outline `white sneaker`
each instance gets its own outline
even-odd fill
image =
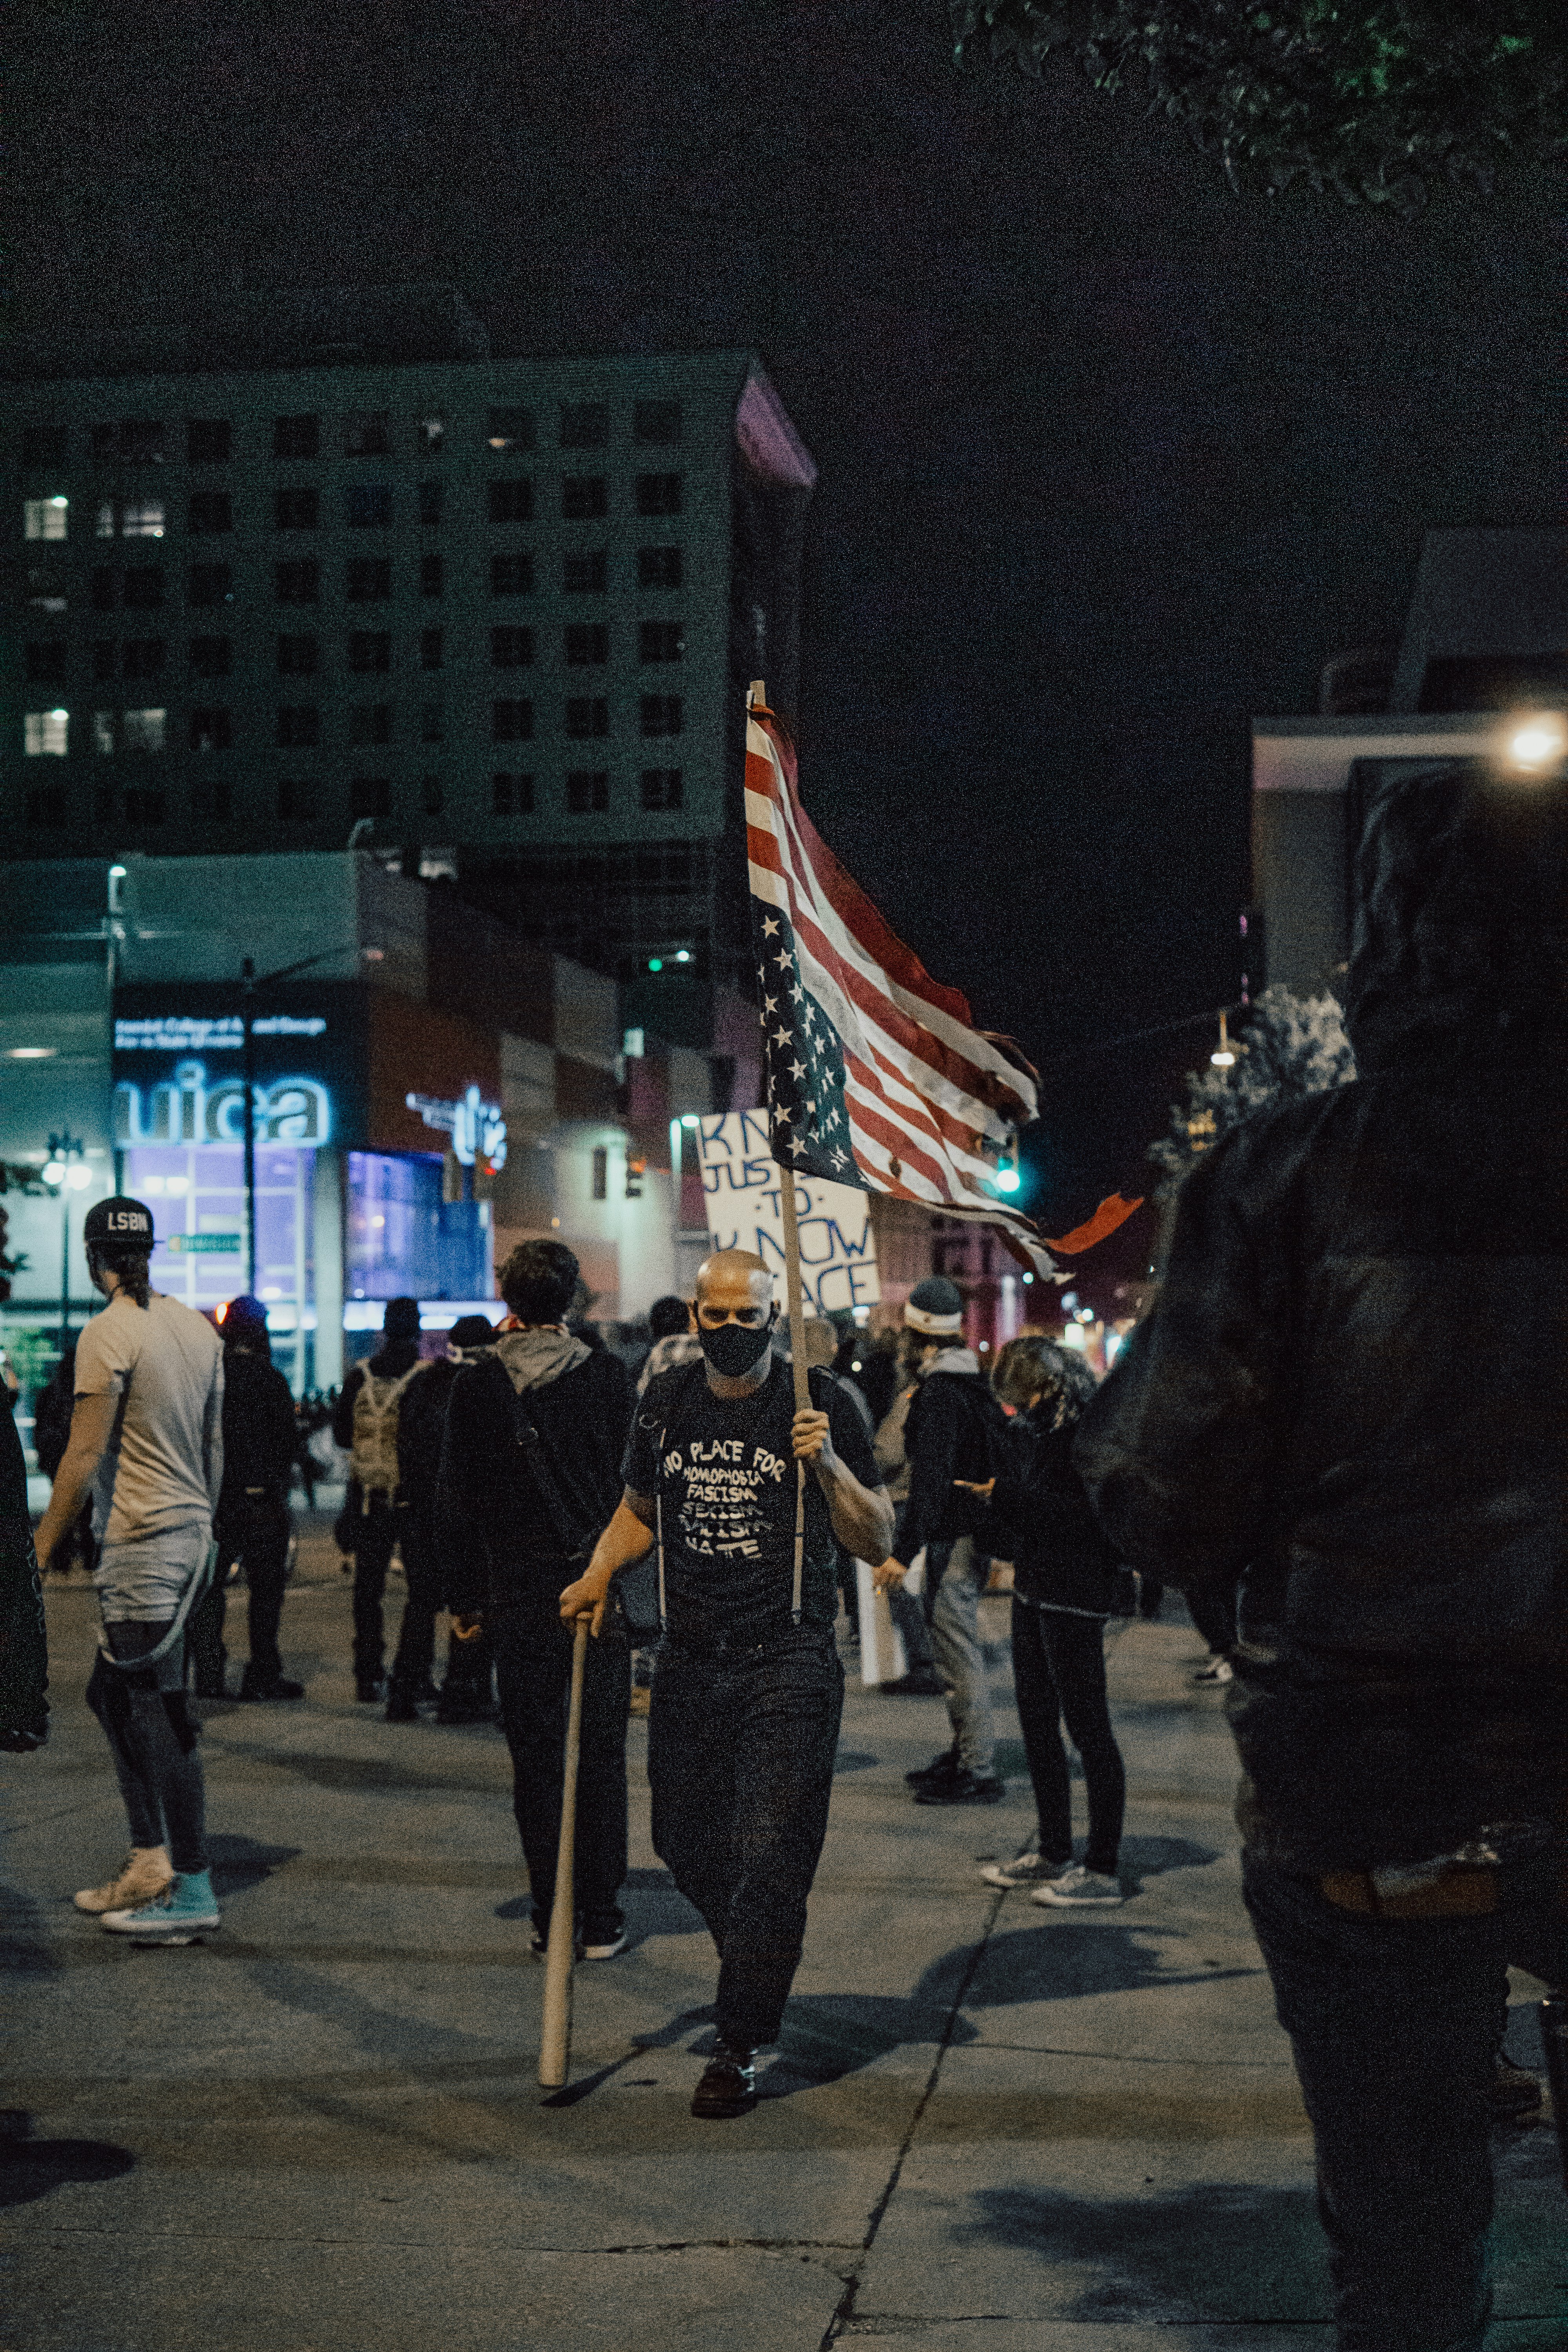
[[[1196,1671],[1192,1678],[1196,1685],[1217,1685],[1226,1684],[1233,1678],[1234,1671],[1229,1660],[1220,1657],[1211,1657],[1205,1665]]]
[[[1089,1871],[1083,1864],[1074,1864],[1055,1879],[1038,1887],[1029,1897],[1036,1904],[1070,1906],[1118,1905],[1124,1899],[1117,1878]]]
[[[95,1916],[132,1908],[155,1899],[172,1882],[174,1874],[167,1847],[161,1845],[147,1849],[132,1847],[121,1871],[102,1886],[78,1891],[72,1899],[81,1912]]]
[[[1009,1863],[990,1862],[981,1866],[980,1876],[987,1883],[999,1888],[1011,1888],[1026,1885],[1041,1885],[1056,1879],[1071,1867],[1070,1863],[1045,1861],[1037,1851],[1026,1850]]]
[[[584,1942],[580,1948],[581,1958],[587,1962],[604,1962],[614,1958],[626,1949],[628,1938],[624,1929],[612,1939],[595,1942]]]

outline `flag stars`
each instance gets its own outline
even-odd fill
[[[781,1046],[789,1046],[793,1041],[793,1032],[781,1024],[773,1034],[773,1041]]]
[[[805,1066],[797,1057],[789,1066],[791,1075],[797,1080],[803,1078],[806,1075]]]
[[[765,936],[773,936],[777,934],[780,928],[778,919],[772,916],[765,916],[763,919],[762,929]]]
[[[784,971],[793,971],[793,958],[787,950],[781,950],[773,960],[777,967]]]

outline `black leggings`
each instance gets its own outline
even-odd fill
[[[167,1664],[127,1674],[98,1658],[85,1695],[109,1741],[129,1821],[132,1845],[148,1848],[167,1844],[174,1872],[186,1875],[205,1870],[204,1778],[193,1725],[178,1682],[171,1687]],[[117,1622],[105,1626],[105,1636],[115,1656],[136,1656],[153,1649],[168,1630],[168,1622]]]
[[[1062,1722],[1082,1761],[1088,1793],[1089,1835],[1084,1859],[1088,1869],[1109,1876],[1116,1874],[1125,1801],[1125,1772],[1107,1707],[1103,1621],[1032,1605],[1015,1596],[1012,1612],[1012,1649],[1016,1703],[1038,1815],[1038,1852],[1047,1862],[1065,1863],[1072,1857],[1070,1773],[1061,1731]]]

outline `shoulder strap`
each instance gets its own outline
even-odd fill
[[[510,1395],[514,1439],[543,1504],[548,1520],[564,1555],[574,1557],[584,1548],[556,1478],[554,1467],[540,1434],[503,1365],[497,1366]]]

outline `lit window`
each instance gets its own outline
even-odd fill
[[[519,407],[491,407],[488,414],[487,439],[489,448],[500,451],[513,449],[531,450],[535,446],[534,419],[531,411]]]
[[[25,713],[25,751],[27,755],[66,755],[68,749],[68,713],[65,709]]]
[[[24,501],[25,534],[28,541],[64,541],[68,535],[68,501],[63,495]]]
[[[96,510],[95,522],[95,536],[99,538],[112,538],[115,534],[115,510],[112,502],[105,501],[100,503]]]
[[[113,713],[109,711],[96,711],[93,715],[93,736],[95,751],[101,754],[112,754],[116,742]]]
[[[126,503],[121,513],[121,535],[126,538],[134,537],[162,538],[164,534],[164,509],[162,502]]]
[[[165,748],[166,711],[160,708],[125,710],[122,714],[122,747],[129,751],[161,752]]]

